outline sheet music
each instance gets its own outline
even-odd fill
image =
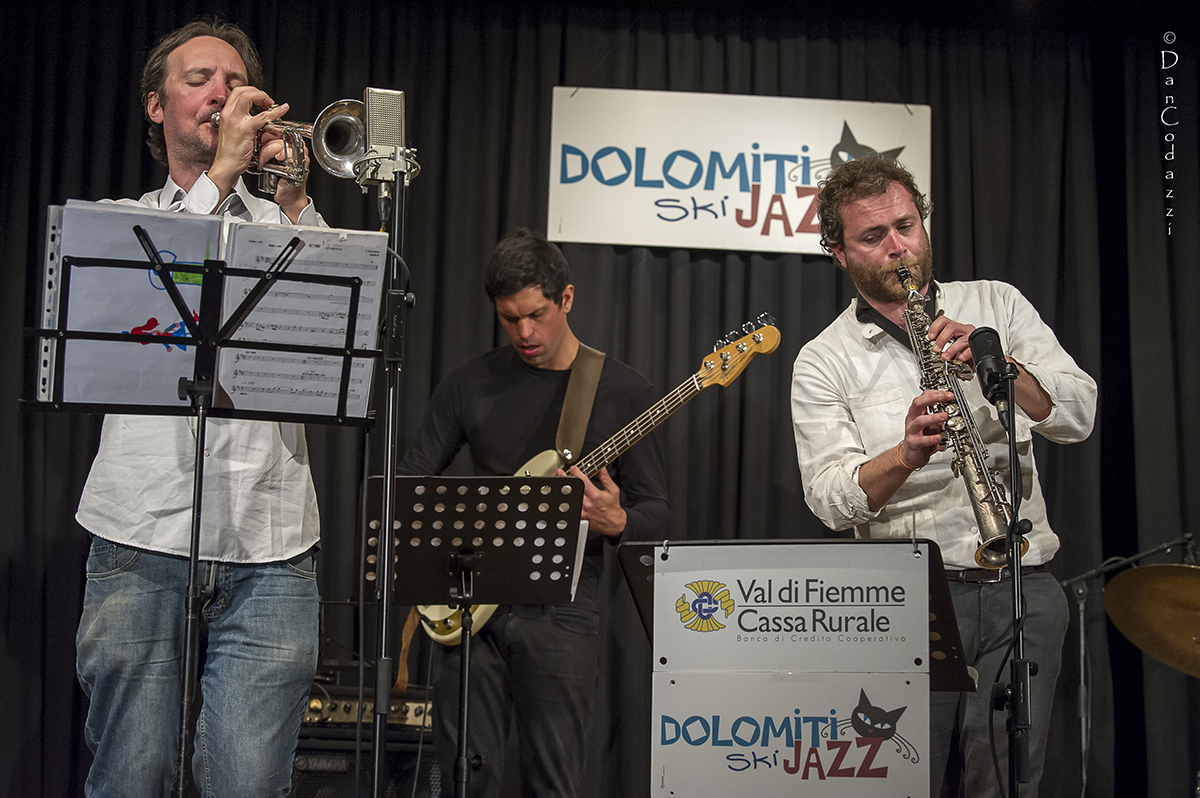
[[[585,520],[581,520],[579,524],[578,535],[571,588],[571,601],[574,601],[579,580],[582,571],[585,552],[589,521]]]
[[[53,397],[58,364],[61,359],[64,402],[147,407],[188,407],[177,395],[178,379],[194,377],[194,346],[177,344],[187,330],[131,229],[137,224],[146,229],[165,263],[201,267],[206,259],[224,259],[229,267],[264,269],[294,235],[307,243],[286,273],[360,278],[361,282],[353,349],[374,349],[380,313],[387,241],[386,233],[247,223],[220,217],[170,213],[135,206],[72,201],[49,212],[55,231],[48,230],[41,320],[47,329],[58,325],[60,292],[65,296],[67,331],[152,334],[162,337],[162,343],[104,342],[44,337],[38,375],[38,398],[46,402]],[[218,389],[213,405],[258,411],[336,415],[344,358],[228,346],[218,358]],[[344,353],[351,298],[350,287],[280,279],[233,337],[235,341],[335,347]],[[348,416],[366,417],[373,360],[365,357],[352,360],[348,382]],[[200,305],[201,279],[197,272],[171,272],[194,318]],[[223,317],[227,317],[250,289],[254,279],[226,277]],[[146,269],[77,265],[78,258],[101,258],[146,263]]]
[[[172,338],[187,334],[184,325],[131,228],[139,224],[147,231],[165,263],[201,266],[206,258],[219,258],[222,225],[219,217],[185,215],[117,204],[71,201],[63,208],[61,250],[62,256],[121,259],[147,262],[147,269],[73,266],[70,270],[67,315],[67,330],[93,332],[131,332],[162,335],[162,345],[69,340],[64,347],[63,401],[143,405],[188,405],[176,396],[177,379],[193,375],[194,348],[173,343]],[[200,298],[200,276],[176,271],[173,276],[188,307],[196,311]],[[58,290],[48,275],[44,291]]]
[[[285,273],[292,276],[308,274],[359,278],[362,282],[355,325],[354,349],[374,349],[380,315],[387,242],[386,233],[308,227],[231,222],[226,255],[228,267],[266,270],[295,235],[306,243]],[[337,357],[229,347],[221,351],[217,368],[219,382],[235,408],[329,415],[336,413],[344,359]],[[352,293],[348,287],[278,279],[231,340],[345,348]],[[360,418],[366,415],[372,361],[355,358],[352,364],[348,388],[347,415]],[[221,318],[224,323],[257,282],[257,278],[227,277]]]

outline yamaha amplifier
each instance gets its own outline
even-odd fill
[[[332,687],[315,688],[310,696],[303,720],[304,726],[333,726],[354,725],[361,719],[368,729],[373,725],[375,709],[372,690],[364,690],[361,703],[357,687]],[[402,728],[417,732],[431,729],[431,704],[425,698],[407,696],[403,698],[391,698],[388,706],[387,721],[389,728]]]
[[[372,791],[373,760],[370,722],[361,731],[361,742],[355,742],[356,731],[353,725],[321,726],[305,724],[302,728],[293,766],[291,795],[295,798],[373,798],[377,795],[389,798],[441,798],[442,776],[429,735],[422,741],[418,731],[389,726],[385,746],[383,784],[378,794]]]

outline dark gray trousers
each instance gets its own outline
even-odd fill
[[[1006,711],[993,712],[991,705],[992,685],[1012,636],[1012,583],[1007,580],[990,584],[949,583],[967,664],[979,672],[979,688],[976,693],[938,692],[930,693],[930,794],[932,798],[967,796],[971,798],[1001,798],[1007,795],[1008,763],[1008,737],[1006,729]],[[1037,664],[1037,672],[1031,683],[1031,719],[1033,727],[1028,734],[1032,780],[1020,787],[1020,798],[1036,798],[1043,769],[1049,726],[1069,610],[1065,594],[1050,572],[1037,572],[1021,577],[1025,603],[1024,641],[1026,658]],[[988,728],[991,721],[1005,787],[999,788],[994,772]],[[1005,684],[1011,679],[1007,663],[1000,678]]]
[[[579,795],[585,760],[585,742],[595,698],[599,636],[599,617],[597,611],[575,606],[520,606],[502,607],[472,639],[468,709],[468,758],[472,763],[468,777],[468,795],[472,798],[498,798],[507,764],[504,760],[510,728],[517,733],[522,796],[553,796],[567,798]],[[434,740],[442,772],[443,796],[454,796],[454,767],[457,754],[460,665],[460,646],[437,646],[434,652]]]

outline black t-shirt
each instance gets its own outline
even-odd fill
[[[427,415],[416,437],[408,444],[398,472],[407,475],[437,475],[447,468],[463,446],[468,446],[474,473],[480,476],[511,475],[536,454],[553,448],[570,371],[535,368],[525,363],[512,346],[503,346],[477,357],[447,375],[433,393]],[[621,490],[621,503],[627,514],[627,526],[620,541],[665,537],[668,517],[667,494],[660,433],[653,432],[608,465],[609,474]],[[586,456],[660,398],[645,379],[624,364],[606,356],[599,381],[581,455]],[[596,588],[604,535],[589,531],[585,560],[575,604],[596,606]]]

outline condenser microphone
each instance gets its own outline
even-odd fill
[[[1008,369],[1008,364],[1004,357],[998,332],[989,327],[981,327],[976,329],[969,335],[969,343],[981,389],[986,400],[996,407],[1003,423],[1007,426],[1008,405],[1004,377]]]
[[[366,144],[368,148],[396,148],[403,150],[405,146],[405,115],[404,92],[400,91],[367,87],[364,98],[366,117]]]
[[[405,151],[405,111],[404,92],[400,91],[367,87],[364,92],[365,140],[365,160],[367,164],[360,184],[389,184],[397,174],[407,172],[409,163]]]

